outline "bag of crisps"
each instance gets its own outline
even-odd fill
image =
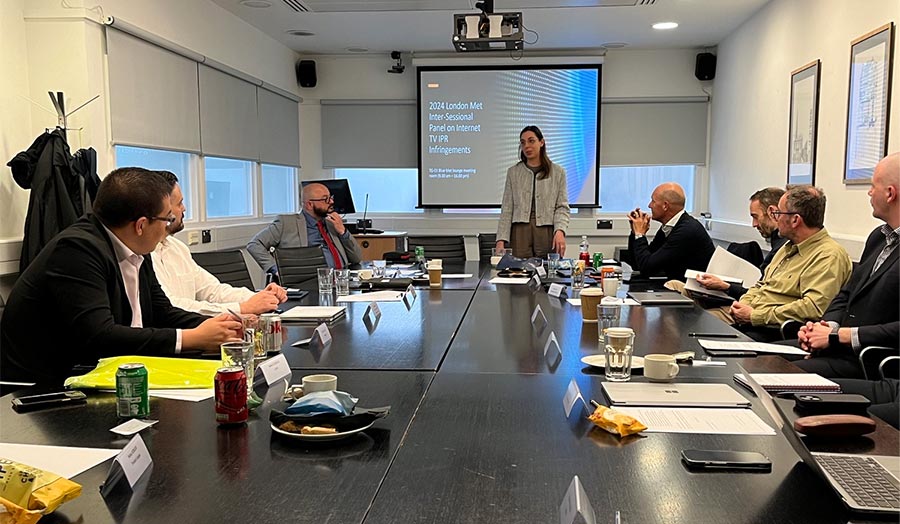
[[[51,513],[64,503],[81,495],[81,485],[52,473],[6,459],[0,457],[0,524],[34,524],[45,514]]]

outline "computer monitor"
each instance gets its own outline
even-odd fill
[[[316,183],[324,185],[329,189],[330,193],[334,199],[334,208],[337,213],[342,214],[348,214],[356,212],[348,181],[347,179],[325,179],[321,180],[301,181],[303,187],[309,184]]]

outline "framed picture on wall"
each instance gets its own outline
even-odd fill
[[[844,174],[844,184],[869,184],[877,161],[886,155],[891,83],[893,36],[893,23],[891,22],[872,31],[851,42],[851,48]]]
[[[791,73],[790,108],[787,184],[814,184],[815,178],[815,169],[819,96],[820,61],[816,60],[796,70]]]

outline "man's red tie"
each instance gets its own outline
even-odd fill
[[[333,257],[335,269],[342,269],[342,261],[340,255],[325,226],[323,221],[317,221],[318,228],[321,235]]]

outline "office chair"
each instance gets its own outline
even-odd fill
[[[240,250],[226,250],[224,251],[217,251],[196,253],[192,253],[192,257],[196,263],[205,269],[213,275],[221,282],[237,287],[244,287],[253,291],[254,287],[243,255]]]
[[[479,255],[479,261],[489,261],[492,254],[492,249],[496,247],[496,233],[478,233]]]
[[[431,259],[442,259],[444,263],[453,262],[465,262],[466,260],[464,237],[460,235],[458,236],[409,236],[407,240],[407,246],[410,251],[414,251],[416,246],[423,246],[426,258]]]
[[[868,346],[861,350],[858,357],[864,376],[867,380],[878,380],[884,378],[886,372],[888,377],[897,378],[897,364],[900,363],[900,349],[881,346]]]
[[[321,246],[309,246],[311,247],[288,248],[275,248],[274,253],[280,282],[283,287],[293,287],[303,282],[317,278],[317,269],[328,267]]]
[[[727,251],[751,263],[756,267],[758,267],[762,264],[764,257],[761,249],[759,245],[756,241],[751,241],[742,243],[733,242],[728,245]]]

